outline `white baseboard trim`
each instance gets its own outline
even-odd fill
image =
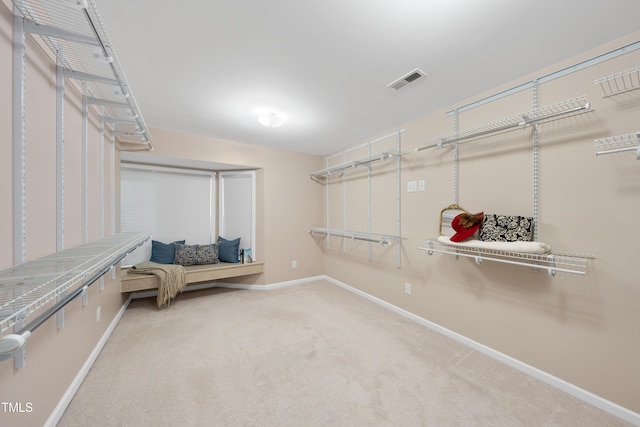
[[[53,411],[44,425],[46,427],[55,427],[63,415],[68,406],[106,343],[125,312],[132,298],[130,296],[125,302],[116,315],[90,355],[89,356]]]
[[[328,276],[323,276],[324,279],[333,284],[369,300],[383,307],[391,310],[417,323],[480,352],[492,358],[569,394],[636,426],[640,426],[640,414],[639,414],[563,380],[484,345],[405,310],[376,297]]]

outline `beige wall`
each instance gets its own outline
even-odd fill
[[[100,290],[98,282],[89,288],[89,304],[83,307],[79,298],[65,307],[65,328],[58,330],[55,316],[35,330],[27,345],[27,365],[19,370],[14,369],[13,360],[0,362],[0,402],[21,403],[24,409],[27,402],[31,403],[33,412],[8,414],[0,406],[0,426],[35,426],[44,424],[123,305],[118,279],[107,275],[104,280],[104,290]],[[56,252],[56,203],[55,70],[50,59],[31,38],[27,38],[25,77],[25,152],[26,188],[25,209],[26,261]],[[4,201],[0,206],[0,237],[5,245],[0,254],[0,269],[13,266],[13,225],[12,110],[12,13],[0,3],[0,140],[0,199]],[[65,93],[65,163],[64,246],[68,248],[83,243],[82,214],[82,192],[81,99],[67,82]],[[102,230],[100,207],[101,179],[99,163],[101,147],[96,117],[93,113],[90,119],[87,157],[90,173],[88,180],[88,240],[95,240],[101,236]],[[105,155],[105,194],[109,195],[112,187],[109,176],[113,167],[110,144],[104,144]],[[110,198],[106,196],[104,206],[105,235],[111,233]],[[96,322],[96,310],[101,307],[101,320]],[[33,320],[39,313],[35,312],[26,321]]]
[[[505,85],[407,124],[403,139],[402,182],[402,265],[395,268],[395,251],[373,246],[373,260],[369,263],[366,243],[349,243],[347,254],[343,256],[338,239],[333,240],[325,258],[325,274],[398,306],[442,326],[629,409],[640,413],[640,370],[636,369],[640,343],[637,339],[640,317],[636,243],[640,237],[640,228],[633,226],[640,204],[640,165],[633,152],[596,157],[593,139],[638,132],[640,90],[605,99],[593,80],[640,65],[640,52],[633,52],[539,86],[539,106],[546,106],[585,94],[594,111],[539,126],[539,239],[557,251],[595,255],[584,276],[562,273],[551,278],[545,271],[485,261],[480,267],[471,259],[435,253],[432,257],[418,249],[418,241],[437,237],[440,210],[454,201],[452,149],[413,151],[420,144],[454,132],[454,121],[445,112],[640,39],[639,33]],[[459,182],[459,204],[469,211],[533,216],[533,168],[532,129],[526,128],[460,145]],[[366,226],[366,201],[356,195],[362,190],[362,177],[354,172],[343,185],[338,178],[329,185],[329,225],[342,224],[343,190],[350,196],[346,198],[347,227]],[[533,109],[533,91],[527,90],[459,114],[462,130]],[[380,165],[371,196],[395,203],[395,168]],[[375,232],[388,233],[396,220],[382,209],[373,209],[372,222],[379,221]],[[407,181],[426,179],[426,192],[407,193]],[[412,295],[404,295],[404,282],[412,283]]]

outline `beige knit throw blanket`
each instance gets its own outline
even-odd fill
[[[132,266],[129,270],[130,273],[145,274],[149,274],[157,276],[159,280],[157,299],[157,307],[168,306],[171,300],[180,292],[181,292],[186,284],[186,273],[183,265],[163,264],[147,261]]]

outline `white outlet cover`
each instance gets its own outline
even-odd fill
[[[405,283],[405,293],[409,295],[411,294],[411,284],[409,283]]]

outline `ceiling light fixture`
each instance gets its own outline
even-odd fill
[[[273,128],[281,126],[285,121],[285,119],[273,112],[268,113],[262,116],[258,117],[258,122],[262,125],[266,127]]]

